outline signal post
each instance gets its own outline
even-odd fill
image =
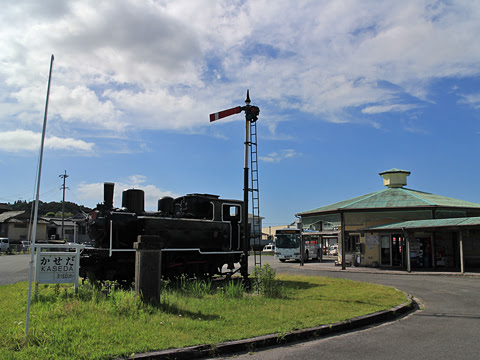
[[[246,105],[242,107],[240,106],[215,113],[210,114],[210,122],[216,121],[216,120],[245,111],[245,139],[244,146],[245,150],[244,163],[244,201],[243,216],[244,222],[243,255],[241,261],[241,273],[244,279],[245,284],[249,287],[248,270],[249,242],[248,219],[248,197],[249,189],[248,185],[249,175],[248,176],[249,168],[249,155],[248,157],[250,143],[249,124],[258,120],[258,117],[260,110],[257,106],[250,106],[249,90],[247,90],[247,96],[245,101]]]

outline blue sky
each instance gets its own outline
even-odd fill
[[[253,103],[261,108],[258,126],[260,209],[266,226],[291,223],[296,213],[383,189],[382,179],[377,173],[394,168],[411,171],[406,187],[479,203],[480,71],[480,3],[472,1],[265,1],[155,0],[84,1],[19,1],[2,3],[0,27],[0,203],[33,199],[50,57],[55,54],[40,194],[41,201],[62,201],[60,173],[68,172],[66,200],[92,207],[103,199],[102,185],[106,180],[117,183],[115,204],[119,206],[121,190],[132,187],[146,190],[146,208],[154,211],[157,198],[195,192],[217,194],[225,198],[243,199],[243,161],[244,117],[242,113],[210,124],[208,114],[244,104],[247,88]]]

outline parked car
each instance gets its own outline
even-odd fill
[[[338,244],[334,244],[336,245],[331,245],[329,248],[329,255],[333,255],[334,256],[338,255]]]
[[[31,242],[29,241],[21,241],[21,251],[24,252],[29,252],[31,247]]]
[[[275,245],[271,244],[267,244],[269,245],[265,245],[263,249],[264,252],[274,252],[275,250]]]
[[[7,238],[0,238],[0,252],[9,252],[10,250],[10,246],[9,239]]]

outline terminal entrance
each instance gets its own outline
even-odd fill
[[[390,235],[381,235],[381,265],[384,266],[400,267],[404,264],[402,264],[403,239],[401,235],[397,234]]]

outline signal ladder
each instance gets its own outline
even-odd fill
[[[251,237],[253,239],[254,259],[254,265],[261,267],[261,251],[257,257],[257,251],[254,250],[261,247],[261,227],[259,203],[259,194],[258,171],[257,146],[257,138],[256,121],[250,122],[250,148],[251,170],[251,187],[249,190],[252,195],[252,214]]]

